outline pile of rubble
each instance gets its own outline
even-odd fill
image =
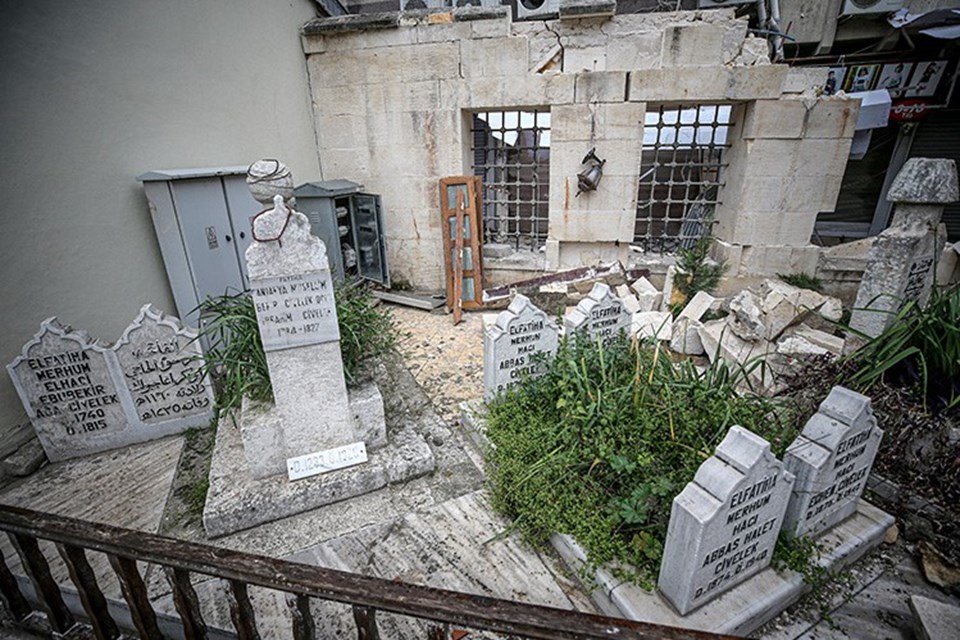
[[[844,350],[844,339],[831,333],[832,323],[841,320],[843,309],[839,299],[772,279],[764,280],[756,289],[745,289],[728,298],[716,298],[705,292],[697,292],[674,319],[670,311],[670,301],[673,297],[672,279],[669,274],[662,293],[643,276],[631,284],[617,286],[617,294],[633,314],[633,330],[635,334],[669,343],[670,349],[677,353],[696,356],[705,354],[711,362],[718,356],[731,363],[745,364],[762,355],[775,372],[787,371],[798,359],[808,356],[830,354],[838,357]]]

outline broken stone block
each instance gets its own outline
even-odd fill
[[[29,475],[38,469],[46,460],[46,456],[41,444],[37,438],[32,438],[4,459],[0,468],[5,474],[20,477]]]
[[[513,245],[502,243],[487,243],[482,246],[483,259],[492,259],[505,258],[516,252]]]
[[[641,277],[631,285],[631,288],[636,295],[639,305],[638,311],[643,312],[647,312],[659,309],[662,297],[661,292],[649,282],[645,277]]]
[[[758,297],[748,290],[743,290],[730,299],[728,304],[730,315],[727,320],[732,332],[744,340],[755,341],[763,339],[767,332],[764,323],[763,313],[760,308],[761,303]]]
[[[631,294],[627,295],[621,295],[620,298],[628,312],[632,314],[642,311],[640,303],[636,297]]]
[[[805,324],[801,324],[786,330],[784,337],[797,336],[836,355],[842,354],[844,346],[844,339],[820,330],[815,329]]]
[[[669,306],[672,301],[674,289],[674,283],[677,273],[677,269],[672,265],[667,268],[660,306],[660,311],[669,311]]]
[[[954,637],[960,627],[960,607],[917,595],[912,595],[909,602],[910,608],[914,616],[914,628],[917,639],[925,640],[948,640]]]
[[[703,325],[699,320],[680,316],[677,321],[673,323],[672,336],[670,343],[670,348],[673,352],[689,355],[702,355],[704,352],[703,344],[699,334],[699,330]]]
[[[775,352],[773,344],[763,339],[751,342],[744,340],[733,332],[725,319],[705,322],[698,330],[704,350],[710,361],[714,362],[718,356],[728,363],[745,366],[750,383],[757,388],[772,388],[774,384],[773,371],[765,363],[754,366],[756,358],[765,357]]]
[[[657,340],[662,340],[666,341],[671,340],[672,336],[673,326],[672,317],[670,313],[666,311],[637,312],[633,317],[632,328],[633,333],[640,338],[652,337]]]
[[[794,303],[780,292],[770,292],[763,302],[764,321],[766,328],[766,333],[765,337],[769,340],[776,340],[786,328],[798,322],[806,316],[807,312],[798,310]]]
[[[704,291],[698,291],[679,314],[678,318],[685,318],[697,321],[715,304],[716,298]]]
[[[799,335],[788,335],[779,340],[776,347],[777,353],[795,358],[809,356],[825,355],[832,352],[814,343]]]

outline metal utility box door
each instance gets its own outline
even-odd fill
[[[387,263],[381,199],[378,195],[361,193],[362,185],[346,180],[332,180],[302,184],[294,190],[297,209],[310,218],[313,233],[324,241],[332,271],[338,281],[343,279],[348,273],[379,283],[389,288],[390,282]]]
[[[203,299],[246,290],[249,284],[244,253],[252,240],[251,220],[263,208],[250,194],[245,181],[246,167],[226,167],[208,169],[151,171],[138,176],[144,187],[179,316],[190,326],[199,326],[197,307]]]

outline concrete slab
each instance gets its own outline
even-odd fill
[[[599,606],[607,610],[611,604],[625,618],[693,629],[737,635],[748,635],[798,600],[806,589],[800,575],[791,571],[781,575],[769,567],[747,582],[741,584],[686,616],[680,616],[659,594],[646,591],[632,584],[604,581],[598,575],[598,583],[606,586],[590,595]],[[883,540],[884,533],[895,522],[893,517],[861,500],[854,516],[822,535],[818,540],[827,547],[820,562],[835,569],[852,563]],[[552,541],[571,568],[577,570],[585,560],[582,550],[567,536],[555,536]]]
[[[96,522],[121,526],[142,531],[157,532],[183,444],[183,437],[177,436],[47,465],[34,474],[7,487],[0,492],[0,503]],[[119,585],[106,557],[98,553],[89,553],[88,557],[99,584],[107,596],[120,598]],[[69,583],[69,576],[52,543],[40,542],[57,582]],[[6,536],[0,536],[0,547],[13,573],[20,576],[24,575],[17,556]]]
[[[409,428],[389,435],[388,445],[370,454],[367,463],[291,482],[283,474],[261,479],[254,478],[248,470],[239,432],[229,422],[220,425],[210,467],[209,488],[203,514],[204,527],[209,537],[217,537],[371,492],[390,484],[412,479],[433,472],[435,463],[431,449],[420,434]]]

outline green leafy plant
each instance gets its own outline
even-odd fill
[[[797,272],[795,273],[786,274],[778,273],[776,274],[779,279],[786,283],[799,288],[812,290],[818,292],[823,292],[823,284],[821,280],[815,276],[811,276],[803,272]]]
[[[488,453],[494,506],[510,517],[527,541],[543,544],[555,532],[572,534],[586,550],[589,558],[584,575],[589,577],[598,566],[605,566],[649,589],[656,580],[673,497],[690,481],[699,465],[709,457],[732,425],[739,424],[766,437],[780,453],[797,434],[790,421],[769,398],[736,392],[746,371],[726,365],[719,357],[702,373],[689,360],[673,363],[663,347],[621,337],[602,347],[583,340],[562,340],[555,357],[545,362],[544,376],[524,381],[489,404],[487,434],[493,446]]]
[[[932,401],[934,408],[951,410],[960,406],[960,312],[960,285],[943,290],[934,289],[925,308],[910,300],[897,312],[891,325],[880,335],[871,339],[862,347],[847,357],[844,361],[853,365],[854,372],[846,376],[845,382],[863,391],[869,390],[881,379],[900,387],[917,385],[928,402]],[[847,327],[848,331],[866,338],[865,335]]]
[[[709,256],[710,247],[712,240],[711,236],[707,235],[699,238],[692,248],[679,250],[677,264],[682,273],[676,278],[675,285],[688,300],[700,291],[712,291],[719,283],[726,268],[725,263],[718,263],[711,260]],[[711,225],[710,220],[706,220],[705,225]]]
[[[239,407],[244,396],[258,402],[272,402],[273,396],[266,360],[261,340],[252,298],[244,293],[206,298],[199,306],[202,330],[201,335],[207,338],[209,346],[205,355],[202,371],[216,381],[218,414]]]
[[[247,292],[206,299],[199,307],[203,329],[200,333],[210,341],[204,360],[203,372],[210,375],[217,383],[217,405],[219,414],[240,407],[243,397],[259,402],[273,402],[273,392],[252,298]],[[379,305],[364,283],[358,280],[347,280],[336,287],[335,296],[344,374],[348,386],[359,382],[362,365],[368,359],[381,356],[394,349],[396,341],[396,330],[389,310]]]

